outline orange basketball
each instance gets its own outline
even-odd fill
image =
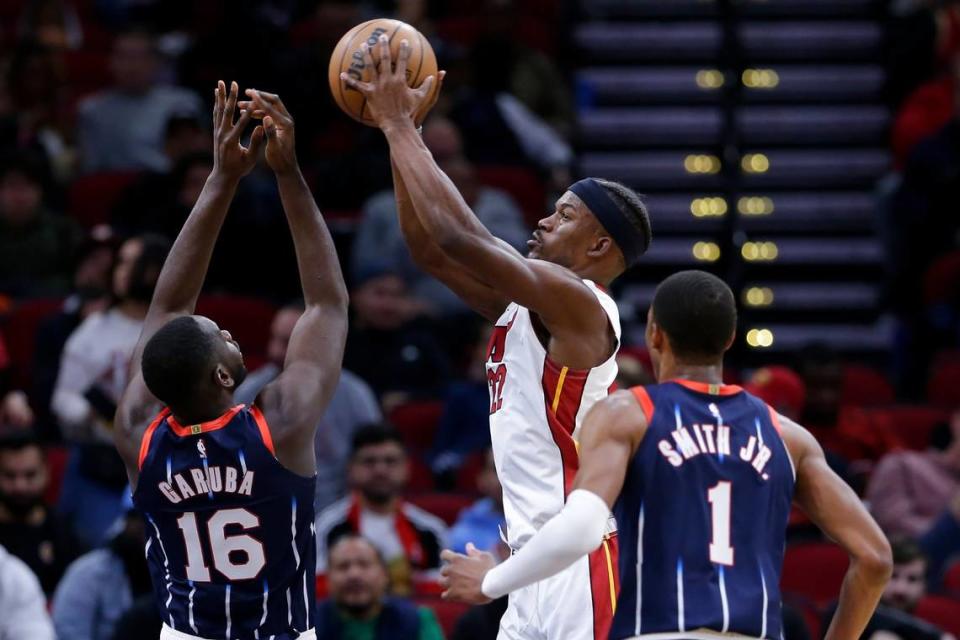
[[[356,26],[344,35],[335,47],[329,64],[328,79],[333,97],[342,110],[356,120],[369,126],[376,126],[366,107],[366,100],[360,92],[348,86],[340,77],[342,71],[364,82],[370,81],[370,71],[365,63],[362,47],[366,44],[374,47],[372,54],[376,61],[378,54],[376,49],[380,36],[386,34],[389,38],[392,59],[395,63],[399,56],[401,40],[406,39],[410,44],[410,54],[406,74],[409,86],[418,88],[429,75],[436,76],[438,71],[435,53],[426,38],[415,28],[401,21],[390,19],[374,19]],[[436,83],[433,90],[437,89]]]

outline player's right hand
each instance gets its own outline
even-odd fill
[[[233,121],[236,108],[239,89],[236,81],[231,84],[228,96],[224,81],[219,81],[215,93],[216,97],[213,114],[214,148],[214,173],[236,180],[248,174],[254,167],[264,140],[264,128],[258,125],[252,133],[248,147],[244,147],[240,142],[240,137],[250,120],[252,115],[249,110],[243,110],[238,121]]]
[[[252,100],[239,102],[240,107],[252,113],[254,118],[262,118],[267,140],[266,153],[266,160],[269,166],[278,174],[290,173],[296,171],[298,167],[295,145],[294,120],[280,98],[275,94],[253,89],[247,89],[246,94]]]

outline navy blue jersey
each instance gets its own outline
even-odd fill
[[[610,636],[611,640],[651,634],[674,634],[678,637],[725,632],[758,638],[781,638],[781,604],[779,586],[785,543],[785,532],[796,480],[792,462],[780,434],[776,414],[762,401],[737,387],[677,381],[632,389],[647,416],[649,426],[640,447],[629,464],[624,487],[613,510],[619,526],[621,590]]]
[[[272,440],[265,419],[257,407],[236,406],[215,421],[183,427],[165,409],[145,432],[140,452],[140,475],[133,501],[145,518],[147,531],[147,559],[163,622],[175,630],[205,638],[289,640],[314,626],[315,586],[314,479],[300,476],[284,468],[274,455]]]

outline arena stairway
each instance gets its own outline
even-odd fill
[[[656,239],[649,254],[621,288],[622,312],[635,339],[639,337],[656,281],[680,268],[703,268],[724,276],[741,299],[740,350],[760,363],[817,339],[846,352],[883,360],[891,346],[892,324],[881,312],[886,252],[878,229],[877,183],[891,167],[886,135],[891,116],[880,98],[886,76],[880,64],[883,13],[872,0],[580,0],[581,17],[573,35],[580,63],[574,75],[578,102],[580,173],[619,179],[647,195]]]

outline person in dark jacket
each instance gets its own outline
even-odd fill
[[[385,561],[371,542],[359,535],[349,534],[341,537],[330,547],[328,556],[330,597],[318,604],[316,624],[317,637],[327,640],[443,640],[443,633],[432,611],[426,608],[418,607],[406,600],[387,596],[389,577]]]

